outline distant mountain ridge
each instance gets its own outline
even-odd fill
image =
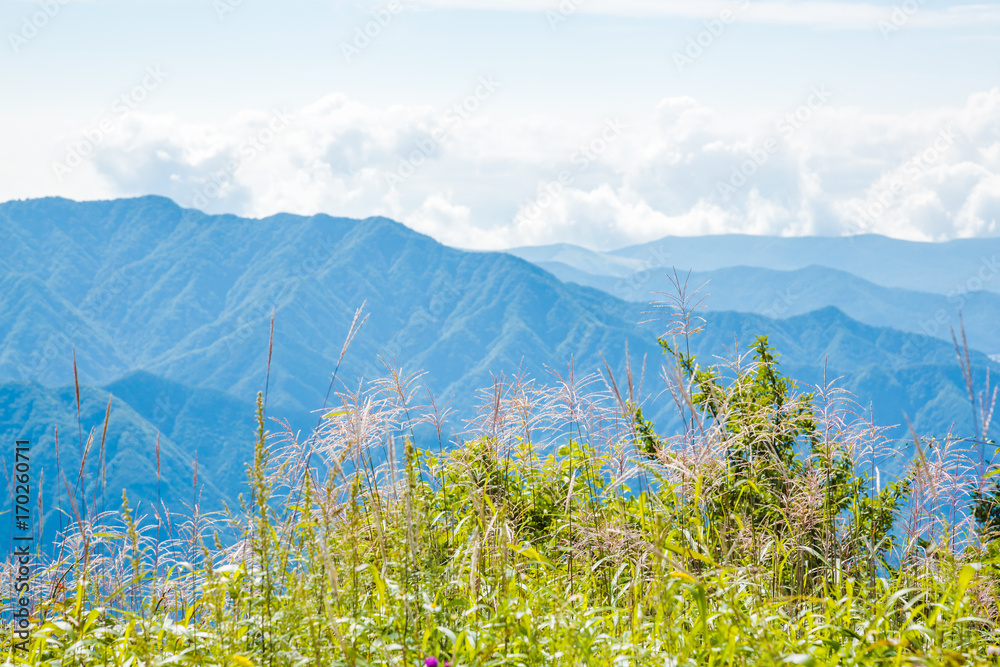
[[[567,244],[514,248],[507,251],[536,264],[558,262],[585,273],[626,278],[638,271],[668,267],[703,272],[740,266],[785,271],[821,266],[846,272],[880,286],[928,292],[954,297],[981,290],[1000,293],[1000,237],[962,239],[937,243],[906,241],[875,235],[864,235],[837,237],[777,237],[726,234],[710,236],[669,237],[608,252],[598,252]]]
[[[958,332],[963,324],[971,346],[987,353],[1000,354],[1000,294],[983,290],[952,298],[939,294],[879,286],[845,272],[820,266],[784,271],[739,266],[679,275],[688,280],[692,288],[701,288],[705,307],[711,310],[733,310],[780,318],[802,314],[830,306],[838,308],[854,319],[876,326],[885,326],[951,341],[951,326]],[[587,273],[562,263],[545,261],[537,264],[564,281],[596,288],[629,301],[643,303],[660,299],[671,287],[667,269],[647,270],[623,277]]]
[[[355,219],[279,215],[260,220],[205,215],[158,197],[79,203],[56,198],[0,204],[0,233],[6,246],[0,279],[0,381],[10,398],[0,416],[0,436],[10,439],[26,433],[47,448],[45,475],[48,497],[58,497],[51,440],[58,424],[61,444],[75,442],[76,416],[72,390],[74,349],[86,397],[84,426],[102,423],[109,393],[114,395],[107,453],[118,463],[107,496],[119,503],[123,487],[137,503],[154,501],[156,434],[169,459],[168,505],[195,498],[194,467],[207,506],[235,501],[252,441],[254,396],[265,387],[271,314],[275,314],[274,349],[268,387],[268,412],[306,435],[315,424],[355,310],[364,302],[370,315],[339,370],[340,389],[385,373],[384,363],[401,365],[405,373],[427,370],[421,382],[455,410],[455,423],[471,416],[494,376],[523,372],[545,383],[571,362],[579,375],[600,370],[605,359],[617,373],[623,369],[626,345],[636,366],[646,359],[648,377],[655,377],[662,357],[655,339],[663,324],[648,322],[650,306],[621,300],[594,288],[563,283],[544,269],[506,253],[472,253],[449,248],[386,218]],[[732,312],[705,313],[706,331],[693,342],[704,364],[732,348],[735,335],[744,351],[755,334],[769,334],[788,373],[806,383],[840,376],[882,423],[904,423],[904,411],[919,430],[940,435],[950,428],[969,429],[968,407],[951,345],[933,338],[860,324],[833,307],[779,320]],[[660,397],[647,406],[661,429],[670,431],[669,404]],[[978,378],[995,366],[982,354],[972,355]],[[68,453],[64,472],[75,464]]]

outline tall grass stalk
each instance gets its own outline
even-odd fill
[[[914,459],[893,478],[883,465],[895,445],[832,380],[803,392],[782,371],[765,338],[708,367],[693,356],[690,341],[700,327],[689,292],[675,275],[680,296],[673,309],[678,323],[661,341],[665,354],[660,397],[676,406],[678,430],[662,435],[646,416],[657,406],[636,387],[629,364],[622,384],[606,361],[602,373],[581,376],[572,365],[548,388],[525,376],[498,376],[484,392],[481,412],[447,444],[446,413],[429,394],[426,406],[418,403],[419,378],[387,364],[387,377],[367,384],[335,387],[318,428],[303,440],[266,415],[266,389],[256,396],[253,460],[247,465],[249,498],[236,513],[200,514],[196,483],[190,517],[177,524],[159,497],[154,517],[138,514],[123,495],[121,512],[100,512],[68,492],[74,516],[59,536],[60,551],[39,568],[31,589],[46,592],[35,607],[29,652],[15,653],[9,627],[1,646],[10,663],[48,665],[417,665],[428,655],[455,665],[932,665],[993,664],[1000,613],[1000,548],[977,528],[967,501],[969,488],[981,488],[982,469],[963,441],[914,438]],[[8,560],[0,584],[8,597],[13,591],[15,564]],[[205,538],[224,528],[237,538],[224,544]],[[95,430],[82,448],[79,484]],[[361,321],[358,311],[341,358]]]

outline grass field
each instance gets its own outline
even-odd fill
[[[359,390],[340,389],[317,431],[301,442],[266,418],[265,394],[258,395],[256,447],[242,504],[224,516],[134,516],[125,498],[120,512],[83,517],[77,508],[56,556],[38,565],[32,585],[37,597],[28,640],[17,651],[9,623],[1,646],[8,663],[48,665],[734,665],[992,665],[997,658],[1000,581],[991,445],[978,436],[935,442],[914,436],[904,476],[889,480],[878,465],[896,448],[847,396],[828,385],[803,392],[782,374],[777,356],[762,337],[727,363],[706,366],[684,352],[699,323],[683,299],[677,300],[672,328],[661,339],[666,361],[657,400],[672,402],[685,427],[667,436],[644,418],[632,373],[576,376],[570,368],[546,387],[525,378],[501,378],[482,392],[482,409],[455,442],[445,442],[447,415],[417,389],[420,376],[404,377],[390,368],[386,378]],[[988,431],[990,394],[968,388],[981,433]],[[2,584],[9,600],[17,565],[9,560]]]

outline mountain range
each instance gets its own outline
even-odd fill
[[[814,266],[822,266],[849,273],[878,285],[955,296],[982,289],[1000,293],[1000,238],[975,238],[936,242],[907,241],[872,234],[837,237],[784,237],[726,234],[722,235],[685,237],[670,236],[654,241],[606,252],[600,252],[568,244],[515,248],[507,251],[534,263],[557,262],[591,274],[627,277],[638,271],[672,266],[682,270],[705,271],[741,266],[788,271]]]
[[[493,377],[525,373],[546,384],[571,364],[578,374],[600,371],[605,359],[616,372],[623,371],[627,345],[634,367],[645,362],[649,388],[662,360],[656,337],[665,326],[642,300],[641,284],[622,298],[559,271],[574,270],[603,280],[609,277],[589,265],[532,263],[507,252],[469,252],[447,247],[390,220],[281,215],[260,219],[207,215],[158,197],[94,202],[45,199],[0,203],[0,235],[7,251],[0,261],[0,340],[0,435],[9,442],[27,436],[34,444],[48,530],[59,523],[58,508],[68,513],[73,489],[93,507],[116,509],[125,489],[132,504],[147,508],[159,501],[178,514],[197,501],[204,510],[235,503],[253,447],[255,393],[267,389],[269,416],[282,418],[305,435],[315,426],[355,312],[363,303],[369,316],[337,371],[339,390],[385,374],[387,365],[397,364],[407,373],[426,371],[419,381],[455,411],[454,425],[472,417]],[[897,326],[909,310],[937,305],[886,287],[872,293],[871,283],[836,270],[803,268],[794,292],[842,299],[808,310],[810,295],[773,317],[723,308],[753,302],[760,311],[778,279],[766,267],[755,274],[761,297],[740,273],[725,283],[715,274],[711,298],[724,306],[704,313],[706,331],[692,341],[703,363],[732,350],[735,337],[744,352],[755,334],[769,334],[786,372],[806,384],[837,377],[883,425],[911,423],[925,435],[971,432],[969,402],[951,343]],[[657,390],[646,388],[647,410],[664,433],[672,427],[670,405]],[[857,303],[871,295],[896,306],[880,322],[866,323]],[[998,368],[986,354],[972,352],[977,382]],[[75,404],[74,354],[82,387],[80,428]],[[79,464],[92,426],[95,435],[85,467]],[[597,255],[607,267],[631,255]],[[100,446],[108,402],[112,407],[103,450]],[[274,343],[268,367],[272,312],[274,316]],[[58,426],[60,450],[56,462],[55,435]],[[837,278],[848,296],[837,296]],[[631,264],[617,278],[633,276]]]
[[[675,271],[709,297],[703,303],[708,310],[734,310],[782,318],[834,305],[859,322],[919,333],[951,341],[951,331],[964,328],[970,345],[991,355],[1000,356],[1000,243],[995,239],[963,240],[937,244],[908,242],[879,236],[791,238],[721,236],[685,238],[674,237],[609,253],[600,253],[566,244],[512,249],[511,253],[533,262],[566,282],[594,287],[625,300],[648,303],[670,289],[668,273]],[[708,239],[718,240],[717,253],[708,248]]]

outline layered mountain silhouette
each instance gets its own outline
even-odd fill
[[[1000,294],[984,289],[946,295],[878,285],[843,271],[819,266],[783,271],[753,267],[737,266],[710,271],[678,272],[678,276],[707,296],[704,305],[708,310],[733,310],[780,318],[806,313],[832,305],[857,320],[876,326],[885,326],[951,341],[953,329],[959,337],[963,326],[970,345],[991,355],[1000,354]],[[624,276],[591,274],[561,262],[540,261],[538,265],[564,281],[596,288],[626,300],[643,303],[659,299],[673,288],[668,275],[673,269],[646,269]]]
[[[876,235],[862,235],[839,237],[782,237],[727,234],[723,235],[684,237],[669,237],[608,252],[598,252],[568,244],[517,248],[507,251],[535,263],[559,263],[587,273],[625,277],[644,269],[674,266],[681,270],[707,271],[740,266],[786,271],[821,266],[849,273],[877,285],[941,294],[952,296],[980,290],[1000,293],[1000,238],[961,239],[937,243],[907,241]]]
[[[670,403],[654,384],[663,358],[655,337],[664,331],[663,312],[647,305],[638,291],[617,297],[600,289],[561,281],[553,273],[511,254],[470,252],[446,247],[391,220],[279,215],[264,219],[206,215],[155,196],[123,200],[79,203],[63,199],[16,201],[0,205],[0,237],[4,242],[0,368],[0,435],[7,441],[28,436],[35,445],[48,527],[59,524],[58,507],[69,516],[72,490],[97,507],[118,508],[124,488],[132,505],[149,508],[158,502],[178,513],[197,502],[206,510],[237,502],[253,443],[255,397],[266,388],[268,416],[283,419],[304,437],[316,423],[356,310],[363,304],[370,315],[337,371],[336,389],[355,388],[397,364],[405,373],[426,372],[418,381],[454,411],[453,425],[472,417],[494,378],[522,373],[547,384],[571,365],[578,376],[601,370],[604,362],[623,373],[627,346],[636,374],[645,362],[647,414],[655,417],[662,433],[672,428]],[[836,297],[835,277],[852,297],[808,311],[809,298],[777,320],[756,313],[705,312],[705,332],[691,341],[704,364],[732,352],[735,340],[744,353],[756,334],[769,334],[787,372],[806,384],[837,378],[883,425],[911,423],[922,433],[972,432],[968,401],[952,344],[934,337],[897,330],[910,306],[893,291],[874,292],[848,275],[824,269],[816,279],[806,269],[795,288],[806,294],[815,279]],[[734,276],[724,288],[714,284],[709,299],[739,310],[762,310],[776,281],[767,271]],[[898,308],[873,326],[851,318],[866,297]],[[73,385],[74,351],[83,391],[79,426]],[[976,351],[971,355],[979,382],[993,362]],[[96,435],[81,473],[80,461],[92,426]],[[112,408],[103,452],[99,451],[108,400]],[[272,312],[275,324],[270,373],[267,364]],[[60,449],[57,467],[54,435],[58,426]],[[756,297],[757,308],[734,308]],[[160,441],[159,475],[156,462],[156,439]]]

